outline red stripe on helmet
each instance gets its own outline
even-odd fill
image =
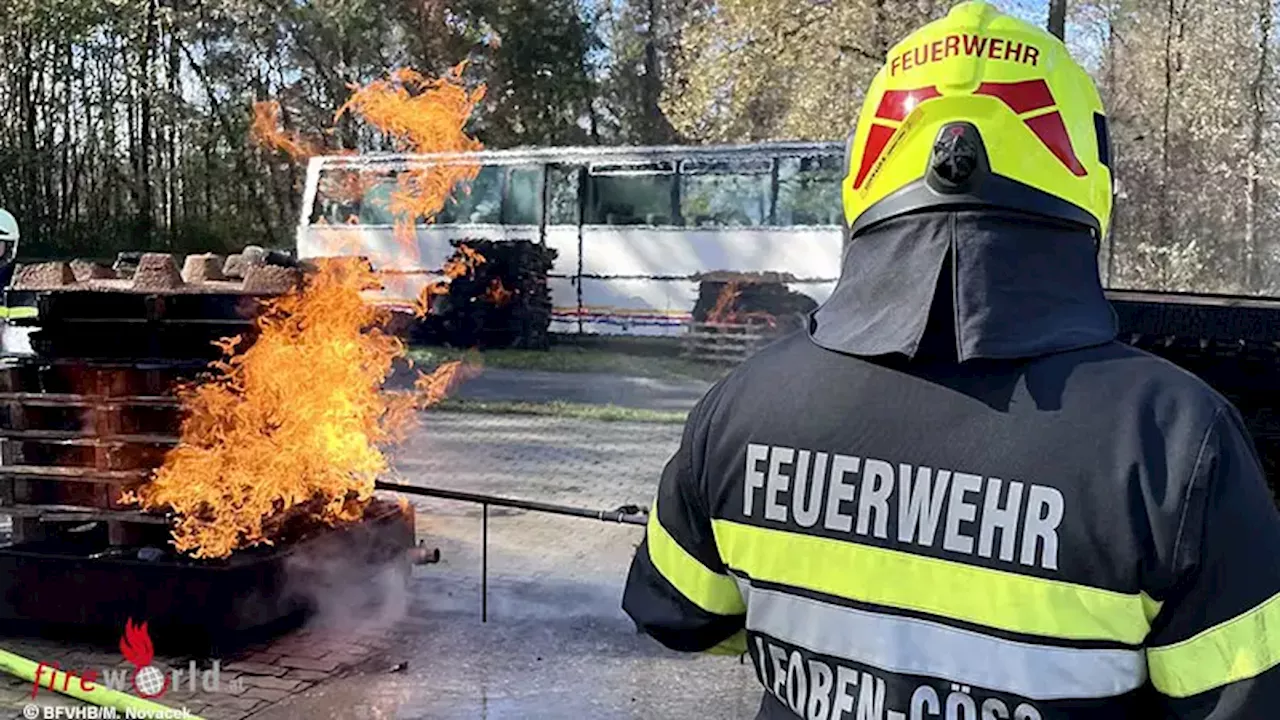
[[[854,182],[854,189],[860,189],[862,185],[874,164],[883,152],[885,147],[895,132],[894,128],[884,125],[872,124],[864,148],[860,167]]]
[[[1044,144],[1075,176],[1082,177],[1087,175],[1087,171],[1076,156],[1064,122],[1059,112],[1055,111],[1050,113],[1032,118],[1024,121],[1031,130]]]
[[[974,94],[994,97],[1004,102],[1014,113],[1019,115],[1036,110],[1047,108],[1055,104],[1055,100],[1047,84],[1043,79],[1009,83],[982,83]]]
[[[935,86],[909,90],[887,90],[883,95],[876,112],[876,118],[897,121],[901,121],[921,102],[942,96]]]
[[[1016,114],[1020,115],[1054,106],[1057,102],[1044,79],[1009,83],[982,83],[974,94],[994,97],[1002,101]],[[1023,121],[1041,141],[1075,176],[1082,177],[1087,175],[1087,171],[1077,157],[1060,113],[1055,111]]]

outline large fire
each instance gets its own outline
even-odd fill
[[[383,449],[402,439],[420,410],[441,401],[457,384],[478,373],[478,363],[454,361],[417,378],[412,391],[385,391],[382,386],[405,351],[402,341],[384,330],[390,312],[370,302],[367,292],[379,289],[383,280],[368,259],[334,258],[315,262],[299,289],[263,303],[251,344],[240,337],[223,340],[224,359],[212,365],[208,379],[179,391],[184,417],[180,441],[151,480],[125,499],[152,509],[170,509],[175,515],[174,548],[197,558],[225,558],[237,549],[274,542],[291,521],[333,524],[359,519],[374,491],[375,479],[389,468]],[[355,91],[338,115],[353,112],[415,153],[479,149],[462,129],[484,90],[466,91],[457,79],[461,65],[448,77],[433,81],[407,69]],[[415,221],[438,214],[457,184],[473,179],[479,168],[455,164],[403,173],[390,204],[411,231]],[[317,151],[314,143],[279,129],[280,107],[268,103],[255,107],[254,140],[300,160]],[[443,279],[428,286],[422,301],[446,291],[448,281],[473,271],[485,258],[463,245],[458,258],[443,270]]]
[[[133,498],[151,508],[170,508],[178,517],[174,533],[175,548],[198,558],[223,558],[240,547],[271,542],[285,522],[301,514],[329,524],[359,519],[373,491],[375,479],[389,467],[382,448],[401,439],[414,420],[414,411],[439,402],[456,383],[474,374],[479,366],[455,361],[417,379],[416,392],[383,391],[381,387],[405,349],[399,339],[382,331],[387,311],[368,302],[361,293],[378,281],[368,264],[351,258],[320,261],[301,288],[267,302],[255,322],[257,336],[251,344],[238,337],[224,340],[225,358],[212,366],[213,377],[179,392],[185,415],[179,446],[169,454],[151,482],[141,487]]]

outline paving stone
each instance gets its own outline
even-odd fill
[[[370,651],[356,653],[349,650],[340,650],[329,653],[320,659],[336,662],[341,666],[346,666],[359,663],[371,657],[374,653]]]
[[[281,665],[287,668],[292,668],[325,672],[332,672],[338,669],[338,663],[330,660],[319,660],[308,658],[287,656],[283,658],[279,661]]]
[[[278,690],[256,687],[247,690],[243,697],[248,698],[253,698],[265,701],[269,703],[277,702],[289,696],[292,693],[282,690]]]
[[[275,663],[281,657],[286,653],[264,650],[247,655],[241,662],[247,662],[270,665]]]
[[[241,720],[249,716],[249,711],[232,708],[209,706],[200,713],[200,717],[206,720]]]
[[[0,689],[0,703],[7,706],[31,701],[29,684],[26,688],[6,688]]]
[[[321,681],[329,678],[334,674],[320,671],[292,668],[283,677],[287,679],[312,682]]]
[[[278,676],[282,675],[287,671],[287,667],[282,665],[272,665],[245,661],[231,664],[227,666],[227,670],[247,675],[259,675]]]
[[[262,688],[285,691],[291,691],[296,689],[300,686],[300,681],[266,676],[249,676],[244,679],[245,685],[251,688],[255,687]]]
[[[320,659],[334,649],[322,643],[306,641],[288,642],[271,648],[271,653],[277,653],[277,657],[292,656]]]
[[[218,695],[210,695],[208,701],[211,707],[246,711],[250,711],[257,707],[261,702],[257,699],[220,694]]]

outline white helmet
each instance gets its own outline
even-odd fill
[[[15,243],[19,240],[19,226],[14,216],[4,209],[0,209],[0,242]]]

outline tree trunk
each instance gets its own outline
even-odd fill
[[[1050,0],[1049,5],[1047,26],[1048,32],[1061,40],[1065,40],[1065,26],[1067,10],[1067,0]]]
[[[1251,88],[1251,134],[1246,171],[1246,194],[1245,233],[1242,259],[1244,288],[1246,292],[1259,290],[1257,251],[1258,208],[1261,198],[1258,162],[1262,147],[1265,116],[1264,85],[1268,67],[1273,23],[1271,0],[1259,0],[1259,57]]]
[[[644,53],[644,77],[641,85],[642,105],[645,116],[644,132],[646,144],[667,144],[675,141],[675,133],[661,108],[662,82],[658,43],[659,12],[656,0],[646,0],[646,23]]]
[[[1172,209],[1170,205],[1170,135],[1174,74],[1174,31],[1177,13],[1176,0],[1167,0],[1167,18],[1164,48],[1164,76],[1165,85],[1162,106],[1161,129],[1161,140],[1160,205],[1158,212],[1160,236],[1157,240],[1162,243],[1173,243],[1172,224],[1169,218]]]
[[[149,246],[153,233],[154,219],[150,161],[152,149],[152,113],[153,87],[152,58],[157,40],[157,0],[148,0],[145,36],[140,62],[141,82],[139,109],[139,131],[136,181],[138,185],[137,230],[140,236],[139,241]]]

